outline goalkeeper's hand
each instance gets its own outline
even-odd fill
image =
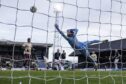
[[[59,28],[59,25],[57,24],[54,25],[56,26],[54,27]]]

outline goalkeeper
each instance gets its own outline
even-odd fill
[[[93,63],[95,67],[96,65],[97,67],[97,62],[94,60],[93,59],[90,55],[90,54],[88,50],[88,45],[90,45],[90,44],[99,42],[99,40],[88,41],[84,42],[79,42],[77,38],[76,39],[76,35],[78,31],[78,29],[68,29],[67,32],[67,36],[60,30],[58,25],[56,24],[55,23],[55,27],[60,34],[67,40],[70,45],[74,50],[78,50],[85,58],[86,56],[86,62],[87,60]]]

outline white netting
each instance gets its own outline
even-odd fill
[[[10,79],[10,84],[15,84],[20,82],[20,84],[25,84],[19,79],[24,78],[28,78],[27,84],[33,84],[32,81],[35,80],[42,81],[42,84],[47,84],[54,80],[59,80],[53,83],[64,84],[64,81],[72,81],[68,84],[78,84],[77,80],[78,81],[86,80],[80,83],[93,84],[90,80],[94,80],[98,84],[104,84],[101,80],[110,80],[112,84],[125,84],[126,80],[122,70],[126,68],[125,61],[125,49],[126,27],[126,9],[125,11],[126,5],[126,0],[8,0],[0,0],[0,38],[3,42],[7,41],[8,42],[13,42],[13,46],[9,52],[6,56],[2,56],[5,52],[1,52],[0,61],[0,68],[11,68],[10,75],[5,75],[1,74],[0,79]],[[15,52],[17,52],[15,46],[17,46],[16,42],[25,42],[29,36],[33,43],[46,43],[46,50],[44,55],[49,55],[49,60],[52,61],[54,52],[58,49],[61,51],[65,50],[67,54],[66,60],[69,60],[73,62],[72,67],[68,68],[73,71],[69,72],[68,76],[64,76],[62,71],[57,71],[55,77],[54,75],[48,76],[49,72],[43,71],[39,76],[34,76],[30,68],[26,71],[27,75],[15,76],[15,68],[17,68],[18,63],[21,64],[26,60],[23,57],[17,56]],[[56,19],[58,21],[59,29],[66,35],[66,31],[71,28],[78,29],[77,37],[80,42],[84,42],[88,41],[97,40],[104,42],[102,43],[94,44],[90,47],[86,46],[89,51],[96,51],[98,58],[98,70],[104,70],[102,71],[111,70],[108,72],[103,72],[106,74],[102,74],[102,72],[95,72],[96,74],[91,76],[89,71],[90,69],[92,74],[93,74],[94,67],[91,62],[84,61],[88,58],[82,56],[78,51],[73,52],[73,51],[69,44],[59,33],[55,28]],[[63,4],[63,11],[59,13],[56,18],[56,12],[54,12],[54,7],[53,7],[55,3],[59,3]],[[48,53],[48,44],[53,44],[53,46]],[[37,9],[33,9],[32,12],[30,10],[33,5]],[[119,77],[121,81],[117,83],[116,78]],[[113,70],[118,70],[120,71],[114,74]],[[76,55],[81,56],[77,61]],[[71,57],[67,56],[73,53]],[[9,64],[8,67],[4,64]],[[66,70],[66,73],[70,70]],[[4,51],[4,49],[0,51]],[[20,68],[23,66],[22,64]],[[37,61],[37,59],[34,60]]]

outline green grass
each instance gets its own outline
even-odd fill
[[[19,84],[20,81],[22,81],[22,84],[29,84],[30,81],[30,84],[125,84],[126,82],[126,71],[82,71],[76,70],[78,71],[12,71],[14,72],[10,71],[0,71],[0,84]]]

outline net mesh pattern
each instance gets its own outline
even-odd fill
[[[9,60],[11,63],[12,68],[15,68],[15,63],[22,62],[26,59],[20,58],[22,59],[16,59],[16,53],[15,55],[16,47],[16,42],[19,41],[23,41],[30,37],[32,41],[32,42],[47,43],[45,44],[52,43],[53,45],[53,49],[49,53],[51,52],[50,56],[53,57],[53,53],[58,49],[62,50],[66,49],[68,56],[72,51],[73,53],[72,61],[75,61],[77,52],[73,50],[67,42],[55,29],[55,20],[58,19],[58,24],[60,29],[66,34],[66,30],[72,28],[78,29],[79,30],[77,36],[78,39],[82,42],[94,40],[96,39],[105,42],[103,43],[95,44],[98,46],[93,48],[88,47],[89,50],[92,50],[97,51],[98,56],[98,60],[99,70],[112,70],[109,72],[104,72],[108,74],[102,76],[102,72],[97,72],[96,71],[97,75],[91,75],[90,77],[88,70],[93,67],[90,62],[78,59],[79,63],[75,63],[74,65],[78,65],[79,67],[80,68],[76,68],[81,72],[80,70],[85,71],[81,73],[83,74],[76,74],[76,69],[75,70],[71,71],[69,76],[63,76],[63,72],[61,71],[57,71],[55,75],[56,76],[48,76],[48,73],[45,69],[40,76],[34,76],[33,77],[31,69],[27,70],[27,75],[15,77],[15,70],[12,69],[9,76],[7,76],[1,75],[0,78],[5,78],[10,79],[10,84],[15,84],[15,80],[19,78],[19,83],[21,78],[28,78],[28,84],[32,84],[32,80],[35,80],[42,81],[43,84],[47,84],[54,80],[59,80],[57,84],[61,84],[65,83],[64,80],[71,81],[72,84],[77,84],[77,81],[80,81],[85,80],[81,83],[92,84],[94,84],[89,81],[95,79],[96,79],[97,83],[98,84],[102,84],[102,79],[111,80],[111,84],[118,84],[117,80],[116,82],[116,77],[120,77],[121,79],[120,84],[125,84],[125,76],[123,73],[123,69],[125,69],[125,43],[125,39],[124,39],[126,35],[126,22],[125,24],[126,18],[126,10],[125,12],[126,5],[126,1],[124,0],[69,0],[8,0],[10,1],[4,0],[0,0],[0,25],[1,31],[0,38],[4,38],[13,41],[13,43],[12,52],[10,57],[4,56],[6,57],[2,56],[1,57],[0,61],[2,64],[3,60]],[[64,5],[63,11],[59,13],[58,17],[56,17],[53,6],[56,3],[60,3]],[[115,50],[119,50],[120,58],[120,59],[117,65],[114,61],[114,58]],[[113,70],[115,70],[115,66],[116,66],[118,65],[120,72],[114,74]],[[36,7],[36,12],[34,13],[31,12],[30,9],[32,6]],[[102,55],[106,54],[107,56],[109,52],[109,56],[103,57]],[[48,50],[48,46],[46,49],[46,53],[48,53],[47,48]],[[101,48],[103,47],[105,43],[105,48]],[[106,39],[108,40],[106,43]],[[115,42],[113,41],[116,40]]]

